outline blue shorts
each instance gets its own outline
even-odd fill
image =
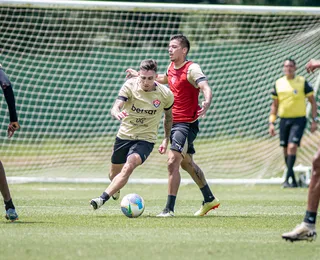
[[[300,142],[302,138],[306,124],[306,118],[304,117],[300,117],[296,118],[281,118],[280,123],[280,146],[287,147],[288,143],[292,143],[296,144],[300,147]]]
[[[194,145],[193,143],[196,138],[199,131],[199,122],[197,119],[195,122],[191,123],[174,123],[172,127],[171,132],[170,139],[171,145],[170,149],[179,152],[184,155],[184,154],[188,153],[189,154],[194,154],[195,152]]]
[[[127,161],[127,157],[133,153],[137,153],[141,157],[142,163],[146,160],[152,151],[154,146],[154,143],[146,142],[148,141],[138,140],[124,140],[117,137],[116,138],[113,149],[113,153],[111,157],[111,162],[114,164],[123,164]]]

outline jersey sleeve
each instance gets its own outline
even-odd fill
[[[306,81],[305,80],[304,93],[305,91],[305,96],[308,97],[313,95],[314,93],[314,91],[310,84]]]
[[[126,101],[131,98],[132,95],[131,88],[132,90],[130,82],[127,81],[121,88],[119,92],[117,100],[118,99],[119,99],[123,101]]]
[[[274,86],[274,87],[271,91],[271,98],[274,99],[278,99],[278,94],[277,93],[276,86]]]
[[[207,81],[207,78],[203,72],[199,64],[195,63],[191,64],[188,70],[188,79],[190,83],[196,87],[197,87],[199,83],[203,81]]]
[[[169,110],[173,105],[174,101],[174,97],[172,92],[170,92],[172,91],[168,89],[168,91],[166,97],[166,103],[164,107],[164,110]]]

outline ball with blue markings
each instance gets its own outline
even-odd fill
[[[125,216],[129,217],[130,218],[136,218],[138,217],[144,212],[145,206],[143,198],[140,195],[136,194],[126,194],[128,195],[124,196],[121,202],[121,210]]]

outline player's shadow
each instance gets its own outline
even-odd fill
[[[9,221],[7,222],[0,223],[0,224],[5,225],[21,225],[25,224],[23,225],[32,224],[51,224],[55,222],[36,221],[17,221],[11,222]]]

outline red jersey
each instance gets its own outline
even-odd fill
[[[189,66],[194,63],[188,60],[181,68],[177,69],[174,68],[174,64],[172,61],[169,67],[167,72],[168,84],[170,88],[174,95],[174,104],[172,110],[173,118],[173,122],[194,122],[198,117],[197,112],[200,108],[198,101],[199,94],[200,90],[189,82],[187,78]]]

